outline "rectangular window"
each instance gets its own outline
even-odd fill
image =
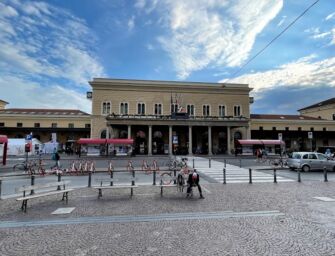
[[[219,108],[219,115],[220,117],[224,117],[226,115],[225,112],[225,106],[224,105],[220,105]]]
[[[73,123],[69,123],[68,126],[68,128],[74,128],[74,124]]]
[[[23,127],[23,124],[21,123],[17,123],[17,127]]]
[[[325,127],[323,127],[323,131],[327,131],[327,128]]]
[[[203,105],[203,116],[210,116],[210,106],[208,105]]]
[[[237,106],[234,106],[234,116],[241,116],[241,107],[239,105],[235,105]]]
[[[122,102],[120,105],[120,114],[127,115],[128,113],[128,103]]]
[[[289,131],[289,127],[285,127],[285,130],[288,131]]]
[[[335,114],[332,115],[333,119],[334,121],[335,119]]]
[[[260,131],[263,131],[263,127],[261,125],[259,128]]]
[[[172,104],[171,105],[171,113],[177,113],[178,111],[178,106],[179,108],[178,104],[174,103]]]
[[[85,124],[85,128],[91,128],[91,124],[87,123],[89,124]]]
[[[137,114],[141,115],[145,115],[145,104],[143,103],[138,103],[137,108]]]
[[[40,123],[35,123],[34,126],[36,128],[40,128]]]
[[[298,131],[301,131],[303,129],[300,127],[298,127]]]
[[[0,124],[0,127],[4,127],[5,125],[4,121],[3,123],[2,121]]]
[[[189,116],[194,116],[194,105],[187,105],[187,112]]]
[[[57,128],[57,123],[52,123],[51,127],[53,128]]]
[[[155,104],[154,107],[154,114],[157,115],[162,115],[162,104]]]
[[[314,128],[312,127],[311,126],[310,131],[314,131]]]
[[[276,127],[272,127],[272,130],[275,131],[276,131]]]
[[[102,107],[102,113],[103,115],[107,115],[111,113],[111,103],[109,102],[103,102]]]

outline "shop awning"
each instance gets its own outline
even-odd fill
[[[238,140],[238,143],[242,145],[263,145],[262,141],[258,140]]]
[[[98,139],[84,138],[80,138],[77,143],[80,144],[106,144],[106,139]]]
[[[124,144],[122,145],[129,144],[133,144],[134,140],[132,139],[108,139],[106,140],[107,144]]]
[[[261,140],[264,145],[284,145],[285,143],[284,141],[280,140]]]
[[[238,143],[241,145],[285,145],[285,142],[280,140],[238,140]]]
[[[8,141],[8,140],[7,136],[3,135],[0,135],[0,143],[7,143]]]

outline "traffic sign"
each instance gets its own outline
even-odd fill
[[[33,135],[30,134],[26,135],[26,140],[32,140],[32,136]]]
[[[278,140],[282,140],[282,133],[278,133]]]
[[[313,139],[313,132],[308,132],[308,139]]]

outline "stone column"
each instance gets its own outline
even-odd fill
[[[188,153],[190,155],[192,155],[192,146],[193,148],[192,143],[192,126],[189,126],[189,141],[188,146],[189,144]]]
[[[173,154],[172,149],[172,127],[173,126],[169,125],[169,154],[172,155]]]
[[[208,155],[211,156],[212,154],[212,127],[210,126],[208,126]]]
[[[131,139],[131,125],[128,125],[128,136],[127,134],[128,139]]]
[[[230,144],[231,138],[231,133],[230,128],[231,127],[227,126],[227,151],[228,155],[231,155],[231,142]]]
[[[151,156],[152,154],[152,125],[149,125],[149,129],[148,144],[148,155]]]

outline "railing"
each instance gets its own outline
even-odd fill
[[[163,120],[215,120],[219,121],[226,120],[234,120],[232,121],[241,120],[245,121],[249,120],[249,118],[242,116],[189,116],[186,118],[180,119],[182,118],[175,117],[171,115],[140,115],[132,114],[120,115],[114,114],[106,116],[106,119],[142,119]]]

